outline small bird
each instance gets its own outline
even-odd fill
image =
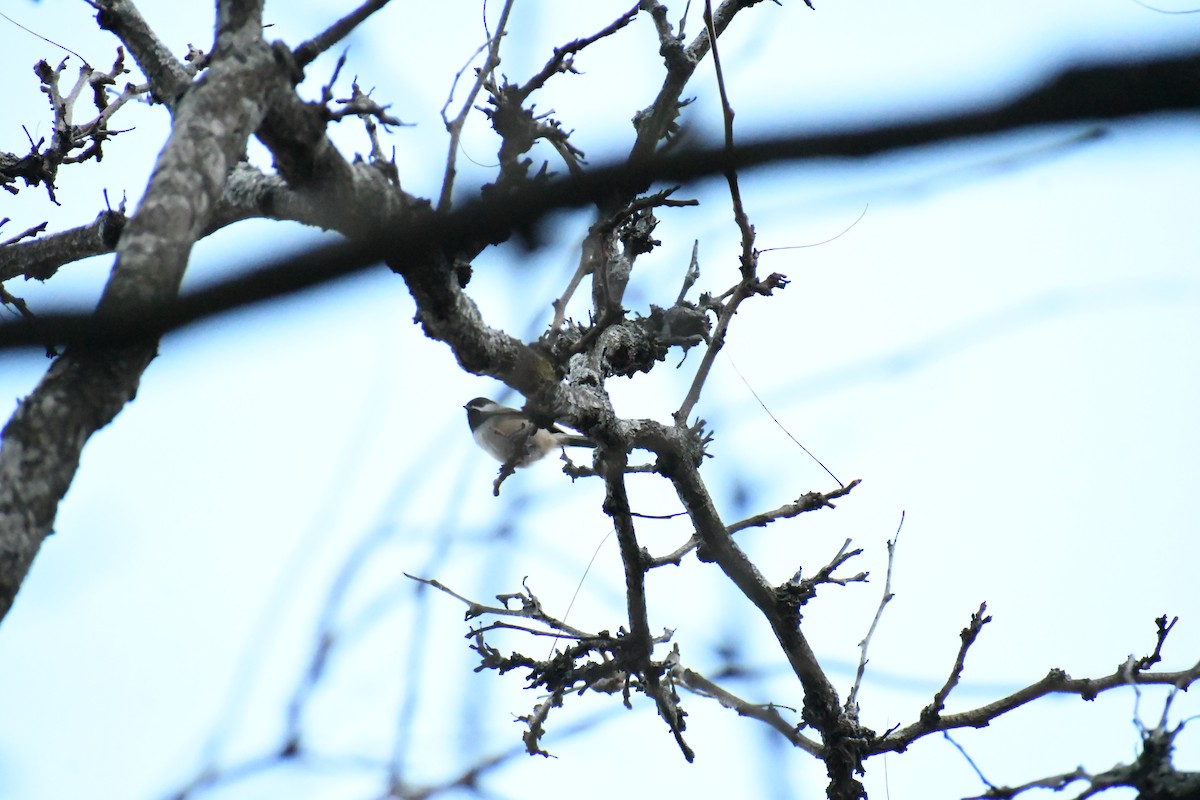
[[[465,404],[469,426],[478,445],[500,462],[517,467],[524,467],[539,460],[556,448],[568,446],[595,447],[595,443],[581,435],[567,433],[556,426],[549,429],[537,427],[525,413],[519,410],[499,404],[485,397],[478,397]]]

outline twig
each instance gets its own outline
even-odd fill
[[[602,258],[608,241],[622,223],[643,210],[658,207],[678,207],[695,206],[699,204],[696,199],[676,200],[670,196],[681,187],[675,186],[646,196],[634,198],[622,208],[591,225],[580,249],[580,258],[575,272],[561,296],[552,302],[555,313],[550,326],[551,331],[559,330],[565,320],[566,307],[585,276],[593,272]],[[594,326],[585,337],[589,343],[603,331]],[[582,341],[574,347],[573,352],[581,352],[586,346]],[[619,317],[612,317],[615,322]]]
[[[7,306],[11,306],[16,309],[24,320],[31,322],[36,322],[36,317],[23,299],[11,293],[0,283],[0,305]]]
[[[724,171],[728,185],[736,224],[741,234],[742,253],[740,258],[743,280],[751,280],[755,277],[757,265],[757,255],[754,249],[755,233],[753,227],[750,223],[743,204],[736,170],[731,168]],[[716,78],[722,105],[724,128],[724,138],[726,149],[730,151],[734,148],[733,122],[735,114],[727,95],[717,41],[717,34],[712,14],[711,0],[705,0],[704,21],[709,33]]]
[[[469,620],[485,615],[531,619],[541,622],[551,629],[571,638],[583,640],[602,638],[597,634],[588,632],[574,627],[545,613],[535,596],[528,592],[505,595],[501,597],[521,600],[521,609],[511,609],[506,606],[492,606],[479,603],[461,595],[435,579],[422,578],[408,573],[402,573],[408,578],[436,589],[458,600],[468,606],[464,619]],[[473,628],[472,635],[479,630]]]
[[[1082,767],[1078,767],[1072,772],[1050,776],[1012,787],[1003,787],[994,785],[985,780],[974,763],[954,740],[949,740],[964,756],[980,778],[990,788],[984,794],[971,797],[964,800],[1006,800],[1032,789],[1050,789],[1058,792],[1077,781],[1082,780],[1091,782],[1093,786],[1083,793],[1076,796],[1074,800],[1083,800],[1105,789],[1115,785],[1127,785],[1123,783],[1106,783],[1101,775],[1092,776]]]
[[[495,34],[490,36],[488,42],[488,54],[483,65],[478,69],[476,79],[454,120],[446,122],[447,130],[450,134],[447,157],[447,161],[437,207],[438,211],[448,211],[456,173],[455,163],[465,121],[472,108],[476,98],[491,74],[500,63],[499,50],[514,0],[506,0],[500,16]],[[443,121],[445,119],[443,106]],[[447,107],[450,101],[448,97]]]
[[[868,650],[870,642],[881,618],[885,607],[894,597],[891,588],[895,550],[900,532],[904,523],[905,515],[902,510],[900,522],[892,539],[887,542],[888,561],[884,586],[881,599],[867,633],[863,640],[859,642],[860,656],[854,683],[847,697],[844,708],[849,715],[856,719],[859,715],[859,709],[857,703],[857,696],[861,686],[868,660]]]
[[[538,73],[531,77],[517,92],[522,102],[534,91],[542,87],[549,78],[561,72],[574,71],[573,64],[570,57],[599,40],[615,33],[630,24],[636,17],[639,11],[640,3],[636,3],[633,7],[599,31],[589,36],[574,40],[563,46],[553,48],[553,55]]]
[[[718,353],[725,347],[725,333],[743,300],[752,295],[769,295],[787,286],[787,278],[776,271],[764,281],[757,278],[758,254],[754,246],[755,232],[742,202],[742,192],[738,185],[737,167],[730,166],[722,171],[730,190],[734,219],[742,236],[742,254],[739,258],[742,279],[721,298],[728,296],[728,301],[720,310],[713,335],[702,358],[683,402],[673,414],[676,425],[684,425],[696,404]],[[733,152],[733,110],[725,90],[725,77],[716,43],[719,27],[714,23],[712,1],[704,0],[704,22],[713,51],[713,64],[721,97],[721,110],[725,123],[725,152]]]
[[[677,426],[685,424],[699,398],[717,354],[723,347],[727,329],[742,300],[754,293],[770,294],[770,290],[762,291],[757,289],[757,256],[754,246],[755,235],[742,202],[736,168],[731,166],[723,171],[729,188],[735,221],[741,234],[742,253],[740,257],[741,279],[731,294],[729,301],[720,311],[716,327],[684,400],[674,415]],[[710,0],[705,0],[704,20],[711,49],[722,106],[724,126],[724,146],[727,153],[734,150],[733,124],[734,112],[728,100],[717,44],[718,31],[714,20]],[[775,285],[781,288],[787,281],[779,275]]]
[[[700,271],[698,257],[699,240],[697,238],[694,242],[688,268],[685,274],[680,291],[676,301],[676,305],[682,304],[687,294],[690,289],[700,277]]]
[[[979,767],[966,751],[956,740],[951,737],[949,733],[944,731],[943,738],[951,744],[962,756],[976,774],[980,781],[991,789],[995,788],[994,784],[986,778]]]
[[[1178,617],[1173,617],[1168,625],[1166,614],[1155,619],[1157,634],[1156,643],[1153,653],[1138,660],[1135,668],[1140,671],[1148,669],[1156,663],[1161,662],[1161,652],[1167,636],[1178,621]]]
[[[852,582],[865,582],[868,576],[867,572],[861,572],[846,578],[836,578],[832,575],[840,566],[863,552],[861,548],[849,550],[852,540],[847,537],[833,558],[826,564],[811,578],[798,580],[799,584],[812,587],[814,596],[816,586],[827,583],[843,586]]]
[[[808,492],[792,503],[773,510],[755,515],[728,526],[727,530],[731,535],[747,528],[765,526],[779,519],[791,518],[803,513],[823,508],[837,508],[830,500],[845,496],[861,483],[861,479],[855,479],[841,488],[828,493]],[[670,553],[660,557],[652,558],[649,563],[652,568],[670,564],[679,565],[681,558],[701,544],[702,540],[699,535],[693,535],[680,547]]]
[[[751,516],[729,526],[729,532],[734,533],[750,527],[765,526],[779,519],[791,518],[807,512],[824,508],[837,508],[831,501],[847,495],[861,483],[861,479],[855,479],[839,488],[826,493],[808,492],[791,503],[771,511]]]
[[[6,247],[22,240],[22,239],[34,237],[38,234],[45,231],[48,223],[44,221],[23,231],[15,236],[8,239],[0,243],[0,247]]]
[[[796,725],[787,722],[779,713],[777,705],[773,703],[761,704],[750,703],[693,670],[680,666],[672,668],[671,676],[684,688],[696,694],[717,700],[722,706],[736,711],[739,715],[756,719],[770,726],[784,736],[792,745],[813,755],[819,755],[821,748],[820,744],[802,735]]]
[[[686,516],[686,512],[676,512],[668,514],[657,515],[640,513],[636,512],[631,512],[631,516],[638,518],[656,520],[664,520],[671,519],[683,516]]]
[[[682,734],[686,727],[685,720],[686,714],[680,706],[678,695],[674,690],[674,682],[667,680],[660,680],[656,673],[652,673],[645,676],[648,688],[655,700],[660,715],[668,725],[676,742],[687,762],[692,763],[695,758],[695,753],[685,740]],[[678,648],[676,647],[674,655],[677,656]]]
[[[631,149],[629,157],[631,163],[640,163],[652,157],[660,141],[666,140],[668,146],[679,140],[675,136],[679,131],[678,117],[680,108],[687,103],[679,99],[692,74],[708,52],[713,39],[708,28],[702,28],[693,41],[685,47],[682,42],[682,30],[676,35],[667,19],[668,9],[660,3],[649,0],[642,0],[640,6],[652,16],[659,41],[659,47],[667,72],[658,94],[650,106],[637,112],[633,118],[638,137]],[[751,5],[742,0],[724,0],[713,14],[713,27],[717,36],[721,35],[737,14]]]
[[[1072,678],[1061,669],[1052,669],[1040,680],[989,704],[955,714],[924,715],[916,722],[878,739],[873,748],[873,752],[902,752],[914,741],[932,732],[967,727],[985,727],[994,719],[1012,710],[1049,694],[1075,694],[1086,700],[1093,699],[1103,692],[1135,685],[1164,685],[1185,689],[1200,680],[1200,661],[1188,669],[1166,673],[1137,672],[1121,667],[1109,675],[1099,678]]]
[[[989,616],[985,616],[986,602],[982,602],[978,610],[972,615],[969,625],[960,632],[961,643],[954,665],[945,683],[935,694],[932,702],[921,711],[920,717],[922,721],[935,721],[940,715],[944,707],[946,698],[960,680],[965,664],[965,659],[969,649],[976,639],[983,626],[993,619]]]
[[[112,32],[122,41],[146,77],[152,98],[174,110],[179,100],[191,86],[200,60],[187,65],[177,59],[163,41],[159,39],[131,0],[107,0],[102,4],[96,0],[85,0],[103,14],[98,15],[97,20],[101,28]],[[190,59],[195,52],[189,52]]]
[[[305,67],[321,54],[343,39],[371,15],[385,6],[390,0],[367,0],[362,5],[336,22],[317,36],[304,42],[293,51],[293,56],[300,67]]]
[[[570,638],[579,639],[595,637],[584,637],[559,631],[546,631],[506,622],[497,621],[477,628],[473,628],[470,635],[480,634],[495,630],[510,630],[523,632],[535,636],[553,637],[556,642],[562,638]],[[552,650],[548,658],[553,656]]]
[[[544,733],[544,723],[551,709],[561,704],[564,691],[560,689],[554,692],[535,707],[533,714],[517,718],[528,726],[522,738],[526,746],[526,752],[531,755],[540,755],[551,758],[551,754],[540,747],[540,740]]]

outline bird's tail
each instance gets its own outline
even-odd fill
[[[568,446],[579,447],[596,448],[596,443],[584,436],[575,434],[561,433],[555,433],[555,439],[558,445],[565,447]]]

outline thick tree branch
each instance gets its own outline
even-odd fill
[[[774,589],[732,539],[718,514],[694,462],[684,460],[679,454],[687,453],[692,449],[684,438],[686,430],[677,426],[671,429],[661,428],[657,434],[674,446],[664,447],[647,437],[646,443],[659,455],[659,471],[672,482],[711,558],[766,618],[805,692],[803,719],[819,731],[827,746],[823,754],[829,767],[831,779],[842,782],[836,796],[856,797],[853,773],[860,765],[862,755],[857,744],[851,744],[850,739],[857,736],[841,711],[837,694],[800,629],[799,613],[778,598]]]
[[[86,258],[111,252],[115,247],[127,220],[122,210],[116,211],[107,210],[100,213],[92,223],[44,237],[0,247],[0,282],[21,276],[27,279],[45,280],[53,276],[61,266]]]
[[[261,42],[261,6],[240,3],[236,14],[222,14],[215,60],[206,80],[178,106],[174,128],[138,210],[120,238],[117,261],[100,301],[96,316],[104,320],[117,320],[168,306],[176,297],[191,248],[217,201],[229,170],[242,154],[248,136],[257,124],[258,105],[249,99],[262,96],[274,69],[269,52]],[[59,502],[73,479],[83,445],[94,432],[108,423],[135,394],[141,374],[156,353],[156,340],[149,338],[122,348],[102,349],[78,343],[55,361],[37,388],[21,404],[5,428],[0,453],[0,616],[6,614],[43,539],[51,530]],[[230,96],[248,99],[239,103],[227,102]]]

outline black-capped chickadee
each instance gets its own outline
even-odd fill
[[[556,448],[568,446],[595,447],[595,443],[583,436],[567,433],[556,427],[549,429],[537,427],[524,412],[497,403],[485,397],[477,397],[465,405],[469,425],[475,440],[482,448],[500,462],[517,467],[523,467],[538,461]]]

